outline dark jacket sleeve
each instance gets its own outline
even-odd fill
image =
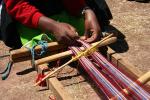
[[[82,8],[83,9],[86,4],[85,0],[63,0],[64,7],[65,7],[68,12],[72,15],[77,16],[75,15],[80,15],[81,13]]]
[[[87,5],[93,9],[96,14],[97,17],[102,27],[103,26],[104,26],[108,24],[110,22],[108,21],[112,19],[112,15],[108,6],[105,0],[86,0]]]

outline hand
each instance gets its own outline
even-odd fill
[[[79,38],[78,33],[77,33],[75,28],[72,26],[66,23],[61,23],[47,17],[43,16],[40,18],[38,25],[39,23],[39,27],[40,29],[49,33],[53,33],[53,34],[59,43],[62,43],[66,45],[71,45],[76,43],[76,39]]]
[[[76,43],[76,39],[78,39],[79,38],[78,33],[77,33],[75,28],[72,26],[66,23],[61,23],[57,22],[56,27],[53,31],[53,35],[54,35],[58,42],[68,45],[71,45]]]
[[[83,39],[87,42],[92,43],[90,42],[94,42],[100,39],[101,37],[100,31],[101,32],[100,26],[97,19],[95,14],[94,13],[91,9],[87,9],[84,14],[85,14],[85,32],[84,37],[81,38]]]

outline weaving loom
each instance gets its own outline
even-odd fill
[[[104,93],[107,98],[107,99],[114,100],[150,100],[150,95],[142,86],[147,82],[150,80],[150,71],[135,81],[131,80],[125,72],[119,69],[110,62],[100,53],[99,53],[97,48],[104,46],[105,46],[116,41],[116,37],[112,37],[112,34],[99,41],[91,44],[89,44],[81,40],[77,40],[81,45],[81,47],[69,47],[69,50],[64,52],[58,53],[59,52],[56,53],[57,50],[60,50],[66,47],[57,43],[58,42],[49,43],[48,45],[48,49],[47,49],[51,54],[46,57],[35,60],[34,65],[35,63],[35,69],[36,69],[38,65],[44,64],[53,61],[70,56],[72,56],[72,59],[67,62],[53,71],[49,72],[44,76],[41,75],[41,77],[34,86],[38,85],[53,75],[61,70],[66,66],[72,62],[77,61],[79,61],[80,65],[91,78],[100,90]],[[10,54],[12,63],[17,62],[19,62],[23,60],[28,60],[25,58],[31,57],[30,52],[29,50],[25,48],[21,48],[21,49],[11,51]],[[36,52],[39,52],[42,48],[38,46],[35,49]],[[18,58],[24,58],[20,60]],[[55,54],[52,53],[56,52],[55,53]],[[71,99],[66,99],[69,100]]]
[[[43,81],[63,68],[67,65],[74,61],[78,60],[82,66],[92,79],[97,85],[104,93],[108,99],[127,100],[149,100],[150,98],[150,94],[146,91],[139,85],[141,85],[139,81],[135,82],[133,81],[125,75],[112,64],[105,59],[98,51],[97,53],[97,49],[102,42],[110,38],[112,36],[110,35],[101,41],[93,45],[93,46],[80,40],[77,41],[79,42],[83,45],[84,49],[84,50],[78,47],[70,47],[71,50],[74,57],[69,61],[54,71],[49,73],[43,78],[38,82],[35,85],[35,86],[39,84]],[[89,60],[89,56],[93,59],[95,63],[94,63]],[[99,67],[103,68],[102,69],[102,70],[98,68]],[[38,64],[40,64],[39,62]],[[131,95],[128,95],[129,94]]]
[[[129,92],[138,100],[149,100],[150,98],[150,94],[145,91],[137,84],[130,79],[121,72],[114,66],[109,62],[98,52],[94,52],[91,54],[90,55],[99,66],[99,67],[103,67],[101,68],[110,74],[108,75],[111,75],[114,79],[116,81],[119,83],[121,84],[119,85],[123,85],[123,88],[128,88]],[[83,45],[86,48],[90,48],[90,45],[82,41],[80,41]],[[87,62],[83,60],[82,59],[84,58],[80,58],[81,60],[80,62],[81,64],[84,63],[86,64]],[[119,99],[123,97],[121,96],[119,96],[118,95],[120,94],[115,94],[118,96],[118,97],[116,98]],[[109,93],[108,94],[106,90],[105,92],[107,96]],[[105,84],[107,83],[102,83]],[[115,95],[113,96],[115,97]],[[87,65],[88,67],[88,64]]]

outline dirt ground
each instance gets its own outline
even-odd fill
[[[126,38],[123,42],[120,38],[116,47],[112,45],[113,50],[114,49],[135,66],[144,73],[150,70],[150,41],[150,3],[141,3],[133,1],[119,0],[106,0],[110,8],[113,15],[113,20],[111,20],[111,24],[118,32],[120,34]],[[10,75],[7,80],[4,81],[0,80],[0,100],[20,100],[18,99],[25,100],[48,100],[48,98],[51,94],[51,91],[46,89],[42,89],[39,87],[33,87],[33,84],[35,80],[36,74],[36,72],[31,69],[29,60],[25,62],[21,62],[21,63],[14,64]],[[8,53],[9,48],[5,46],[1,41],[0,44],[0,55],[3,55]],[[2,71],[8,60],[7,56],[4,58],[0,58],[0,71]],[[78,100],[80,99],[75,99]]]
[[[122,45],[126,47],[126,49],[121,55],[130,61],[133,65],[137,66],[137,68],[144,72],[148,72],[146,71],[150,70],[150,61],[149,63],[150,57],[150,13],[150,3],[141,3],[132,1],[132,2],[127,1],[123,0],[108,0],[109,8],[110,6],[113,15],[113,19],[111,22],[111,24],[115,27],[126,37],[127,45]]]

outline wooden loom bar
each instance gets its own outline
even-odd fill
[[[52,55],[48,57],[43,58],[35,61],[35,65],[39,65],[45,63],[49,63],[47,62],[53,61],[57,59],[63,58],[68,56],[72,55],[72,51],[70,50],[68,51],[67,51],[53,55]],[[118,39],[115,37],[113,37],[109,39],[104,42],[103,42],[98,46],[100,47],[105,46],[109,44],[113,43]],[[79,49],[84,50],[84,48],[82,47]],[[93,45],[97,43],[98,42],[91,44]]]
[[[138,77],[138,81],[142,84],[144,84],[148,82],[149,80],[150,82],[150,71],[140,77],[139,79]]]
[[[44,72],[49,71],[49,69],[48,64],[41,64],[43,65],[38,65],[37,70],[38,74],[44,74]]]
[[[125,59],[121,56],[120,55],[115,53],[115,51],[108,47],[109,49],[107,52],[107,57],[109,61],[110,61],[119,68],[122,68],[120,69],[126,72],[124,73],[127,73],[130,77],[135,79],[136,78],[138,82],[139,82],[143,85],[149,82],[147,81],[150,81],[150,71],[146,73],[143,75],[143,74],[140,70],[136,69],[136,67],[132,65],[129,61]],[[129,93],[126,89],[122,90],[127,94],[129,94]]]
[[[50,90],[52,90],[52,91],[54,94],[56,98],[54,99],[59,100],[73,100],[73,99],[70,94],[66,91],[64,87],[58,79],[54,76],[46,80],[47,81],[47,85]],[[47,64],[41,64],[43,65],[38,65],[38,70],[37,70],[39,74],[46,74],[48,70],[50,71]]]
[[[119,68],[121,68],[124,72],[125,70],[125,74],[126,73],[130,76],[132,77],[130,78],[136,79],[144,74],[140,71],[141,70],[136,69],[136,67],[127,60],[124,58],[119,54],[115,53],[114,49],[113,51],[109,46],[108,48],[107,55],[107,59],[110,61]]]
[[[149,80],[150,82],[150,71],[146,73],[137,79],[137,81],[141,83],[141,85],[143,85],[147,83]],[[123,89],[124,90],[122,91],[128,95],[131,93],[127,90],[129,89]],[[116,96],[114,97],[113,97],[110,99],[108,100],[113,100],[117,99],[117,96]]]
[[[29,50],[27,48],[23,47],[23,48],[15,50],[10,51],[11,59],[14,60],[18,58],[22,58],[26,57],[31,56],[31,54]],[[48,43],[48,51],[55,51],[60,49],[65,48],[65,46],[60,44],[57,43],[59,42],[50,42],[52,43]],[[41,46],[37,46],[35,49],[36,52],[37,50],[37,52],[41,50]]]
[[[73,100],[73,98],[68,94],[63,86],[56,77],[51,77],[53,78],[49,78],[48,81],[48,85],[49,89],[51,89],[55,95],[56,96],[56,100]]]
[[[149,80],[150,82],[150,71],[146,73],[137,79],[138,83],[139,81],[141,85],[143,85],[147,83]],[[123,90],[128,96],[130,93],[128,90],[128,89],[123,89]]]

